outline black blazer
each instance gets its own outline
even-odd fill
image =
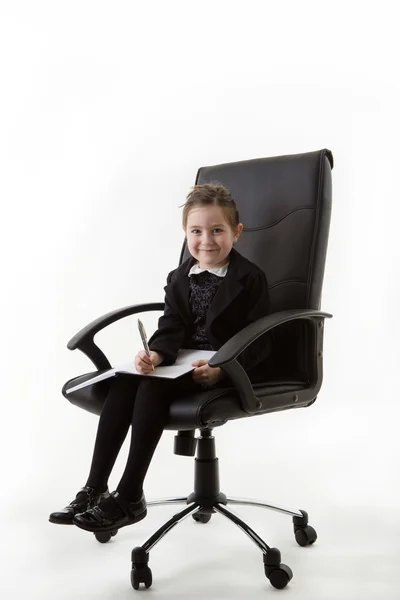
[[[226,275],[221,281],[207,313],[205,328],[207,337],[213,349],[217,350],[235,334],[249,324],[270,313],[270,304],[267,279],[263,271],[233,248],[229,255],[230,261]],[[189,294],[190,288],[188,272],[197,260],[191,256],[177,268],[168,274],[165,290],[165,304],[164,315],[158,320],[158,328],[149,340],[149,349],[164,354],[164,365],[174,364],[179,349],[191,347],[190,343],[193,320],[189,303]],[[240,354],[237,360],[244,368],[252,381],[265,380],[269,367],[268,357],[271,352],[271,337],[269,333],[261,336]]]

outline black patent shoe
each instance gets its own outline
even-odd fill
[[[74,516],[87,510],[95,506],[96,504],[110,495],[107,487],[106,491],[101,493],[90,487],[84,486],[78,493],[75,498],[70,504],[60,511],[51,513],[49,517],[49,521],[56,524],[61,524],[72,525]]]
[[[110,498],[105,502],[104,500],[94,507],[81,514],[76,515],[73,520],[73,523],[80,528],[92,532],[111,532],[122,527],[136,523],[143,519],[147,514],[147,505],[143,492],[140,499],[134,502],[130,502],[121,497],[120,493],[115,491],[110,494]],[[109,504],[112,497],[115,502]]]

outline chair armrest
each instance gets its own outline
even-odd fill
[[[157,303],[149,303],[132,305],[112,311],[104,315],[99,317],[84,327],[68,341],[67,348],[71,350],[78,349],[82,351],[94,364],[98,370],[111,368],[111,365],[105,355],[94,342],[94,335],[109,325],[121,319],[136,313],[158,310],[164,311],[164,302]]]
[[[255,394],[249,378],[246,372],[236,359],[240,353],[248,347],[252,342],[265,333],[285,323],[299,319],[320,320],[320,325],[322,328],[322,319],[327,318],[332,318],[331,314],[312,309],[293,309],[295,310],[280,311],[261,318],[247,326],[236,334],[225,343],[208,362],[210,367],[219,367],[226,371],[232,380],[239,394],[242,408],[248,413],[253,414],[262,408],[262,404]]]

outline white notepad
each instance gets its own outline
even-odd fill
[[[136,369],[133,361],[113,368],[106,371],[74,386],[66,390],[67,394],[78,390],[93,384],[112,377],[119,373],[124,373],[149,377],[165,378],[174,379],[196,368],[190,364],[196,360],[208,360],[217,352],[213,350],[179,349],[176,361],[173,365],[165,366],[162,364],[156,367],[154,371],[146,375],[139,373]]]

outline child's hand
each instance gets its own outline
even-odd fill
[[[150,358],[144,350],[140,350],[137,354],[135,358],[135,367],[139,373],[144,374],[148,374],[152,372],[152,363],[154,367],[158,366],[164,359],[163,355],[159,353],[154,351],[150,351]]]
[[[204,360],[197,360],[192,362],[192,366],[198,366],[192,373],[192,377],[195,383],[205,385],[205,386],[212,385],[224,377],[224,374],[221,368],[217,367],[215,368],[208,366],[208,361]]]

